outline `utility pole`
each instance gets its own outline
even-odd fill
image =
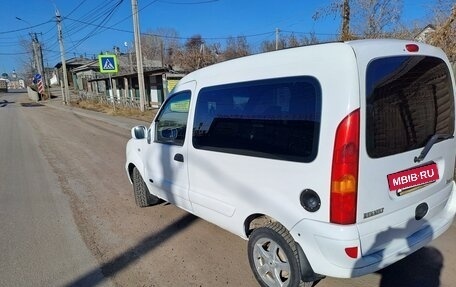
[[[37,33],[31,31],[31,28],[29,34],[32,40],[33,58],[33,67],[31,67],[35,70],[32,72],[38,72],[43,78],[43,82],[46,83],[45,79],[44,70],[43,56],[42,52],[41,45],[38,40]],[[16,16],[16,19],[25,23],[31,27],[32,25],[27,21],[21,18]]]
[[[30,32],[30,36],[32,40],[33,57],[33,61],[34,65],[33,64],[34,71],[32,72],[38,72],[38,63],[37,56],[38,52],[37,51],[37,47],[36,42],[34,36],[32,32]]]
[[[140,108],[141,112],[144,112],[145,100],[145,92],[144,75],[141,46],[140,35],[139,22],[138,7],[137,0],[131,0],[132,6],[133,23],[134,29],[135,47],[136,53],[136,57],[138,73],[138,79],[140,99]]]
[[[280,31],[279,28],[276,28],[276,37],[275,41],[276,45],[275,50],[278,50],[279,46],[279,35]]]
[[[33,48],[34,52],[34,57],[38,73],[42,76],[42,79],[43,83],[46,83],[43,60],[41,44],[40,43],[37,36],[37,33],[31,33],[32,43]]]
[[[60,14],[58,10],[56,10],[56,17],[58,29],[58,37],[60,48],[60,52],[62,65],[64,82],[63,84],[64,86],[64,92],[62,96],[63,100],[64,105],[68,105],[70,100],[70,94],[68,85],[67,66],[66,68],[65,54],[63,42],[63,36],[61,24],[61,18]]]

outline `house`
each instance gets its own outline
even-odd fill
[[[87,91],[88,89],[88,85],[89,85],[88,81],[95,78],[100,74],[99,71],[99,65],[98,60],[91,60],[91,61],[85,64],[70,70],[74,85],[74,89],[78,91],[84,90]]]
[[[114,74],[110,76],[105,75],[88,80],[88,92],[94,94],[104,96],[110,102],[116,102],[132,106],[139,106],[139,87],[138,74],[136,73],[118,74]],[[151,68],[144,68],[145,98],[145,103],[146,107],[158,107],[164,101],[171,90],[184,75],[184,74],[175,72],[163,67]]]
[[[430,24],[429,24],[418,33],[414,38],[416,41],[425,43],[429,43],[431,35],[436,31],[436,27],[434,25]],[[449,59],[452,64],[454,72],[456,73],[456,56],[453,52],[453,54],[449,54],[447,50],[446,52]]]
[[[429,24],[419,32],[414,38],[416,41],[420,42],[427,43],[431,34],[436,30],[435,26],[431,24]]]
[[[73,77],[72,70],[79,67],[86,65],[94,61],[93,59],[88,59],[81,56],[81,57],[72,58],[67,60],[66,59],[66,64],[68,83],[69,87],[74,87],[75,85],[75,80]],[[62,62],[59,62],[59,63],[55,65],[56,74],[57,78],[57,82],[63,81],[63,71]]]
[[[69,86],[80,94],[89,97],[95,97],[104,99],[108,101],[133,106],[139,106],[139,85],[136,64],[133,60],[131,54],[117,54],[118,69],[118,73],[108,74],[100,73],[99,63],[98,59],[75,58],[69,59],[66,63],[68,75]],[[185,75],[174,71],[166,67],[162,67],[162,62],[158,61],[144,60],[145,101],[146,107],[157,107],[165,100],[168,94],[177,83]],[[58,78],[62,79],[63,72],[61,62],[56,65]]]

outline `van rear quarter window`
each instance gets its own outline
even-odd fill
[[[195,148],[199,149],[275,159],[302,162],[311,162],[317,156],[321,115],[321,86],[314,77],[302,76],[304,77],[295,77],[263,80],[208,87],[201,90],[198,96],[193,127],[193,144]]]
[[[447,66],[442,59],[428,56],[398,56],[392,57],[375,59],[367,66],[366,85],[367,108],[366,113],[366,135],[367,151],[370,157],[379,158],[424,147],[427,141],[435,134],[454,134],[454,100],[450,74]]]

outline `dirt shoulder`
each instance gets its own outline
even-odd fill
[[[94,111],[101,112],[109,115],[116,116],[120,116],[138,120],[147,122],[151,122],[155,116],[159,108],[151,108],[147,109],[143,112],[136,108],[131,108],[119,106],[110,105],[102,103],[86,100],[80,100],[78,101],[72,101],[70,106],[74,107]]]

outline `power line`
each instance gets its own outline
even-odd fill
[[[195,5],[206,4],[210,3],[219,2],[219,0],[208,0],[204,1],[188,2],[183,2],[171,1],[159,0],[159,2],[164,3],[178,5]]]
[[[36,25],[35,25],[24,28],[18,29],[7,31],[0,31],[0,34],[5,34],[14,33],[27,30],[32,30],[34,28],[42,26],[55,21],[51,20],[50,20]]]
[[[131,18],[132,18],[132,14],[110,26],[106,26],[106,24],[112,17],[115,11],[124,0],[121,0],[114,4],[114,6],[107,8],[108,3],[112,3],[112,1],[107,1],[97,6],[79,20],[70,18],[68,16],[81,7],[85,0],[84,0],[65,17],[62,17],[66,20],[70,20],[76,23],[96,27],[86,34],[86,35],[75,42],[71,40],[71,35],[79,32],[84,29],[77,25],[76,24],[70,25],[65,29],[65,36],[70,39],[72,43],[71,48],[70,46],[67,52],[74,51],[87,40],[105,30],[111,30],[131,34],[133,34],[133,31],[115,28],[118,25]],[[213,2],[217,2],[220,0],[211,0],[192,2],[179,2],[167,1],[153,0],[138,10],[142,11],[153,4],[160,2],[171,4],[184,5],[204,4]],[[184,40],[192,39],[189,37],[176,37],[147,33],[140,33],[143,35],[147,35],[165,38],[170,38]],[[207,41],[214,40],[224,40],[230,37],[217,37],[215,38],[203,38]],[[251,35],[248,37],[260,36],[268,34],[270,32]],[[106,11],[103,15],[98,15],[101,8]],[[100,21],[95,20],[89,22],[88,19],[100,19],[100,17],[105,17]],[[52,46],[57,46],[56,40]]]
[[[322,33],[310,32],[306,32],[294,31],[280,30],[280,32],[289,33],[299,34],[312,35],[329,36],[337,36],[341,34],[335,33]]]
[[[70,16],[72,14],[83,5],[86,1],[87,0],[84,0],[80,2],[67,16]]]
[[[94,28],[88,33],[83,37],[76,42],[72,41],[72,47],[69,48],[69,51],[73,50],[74,51],[87,40],[97,34],[102,32],[101,29],[107,29],[103,26],[113,17],[115,11],[117,10],[124,0],[120,0],[107,10],[105,6],[104,9],[108,11],[102,14],[103,15],[98,15],[95,20],[89,23],[85,23],[87,27],[88,26],[92,26],[96,27]],[[94,23],[103,16],[102,20],[95,24]],[[98,12],[98,11],[93,10],[89,13],[90,15],[93,11]],[[78,31],[82,30],[79,27]],[[67,19],[69,18],[64,18]],[[69,37],[71,36],[66,36]]]
[[[29,54],[29,52],[22,52],[6,53],[1,53],[0,51],[0,55],[5,56],[9,56],[24,55]]]
[[[133,31],[129,30],[115,28],[113,27],[103,26],[98,24],[88,23],[80,20],[69,18],[65,18],[65,19],[81,23],[82,24],[90,25],[99,27],[104,29],[109,30],[133,34]],[[169,36],[165,35],[161,35],[152,33],[142,32],[141,35],[160,37],[162,38],[169,39],[188,40],[193,38],[191,37]],[[203,40],[226,40],[232,37],[230,36],[226,36],[224,37],[202,37]],[[262,36],[271,34],[271,32],[263,32],[261,33],[252,34],[246,35],[242,35],[247,38]]]

